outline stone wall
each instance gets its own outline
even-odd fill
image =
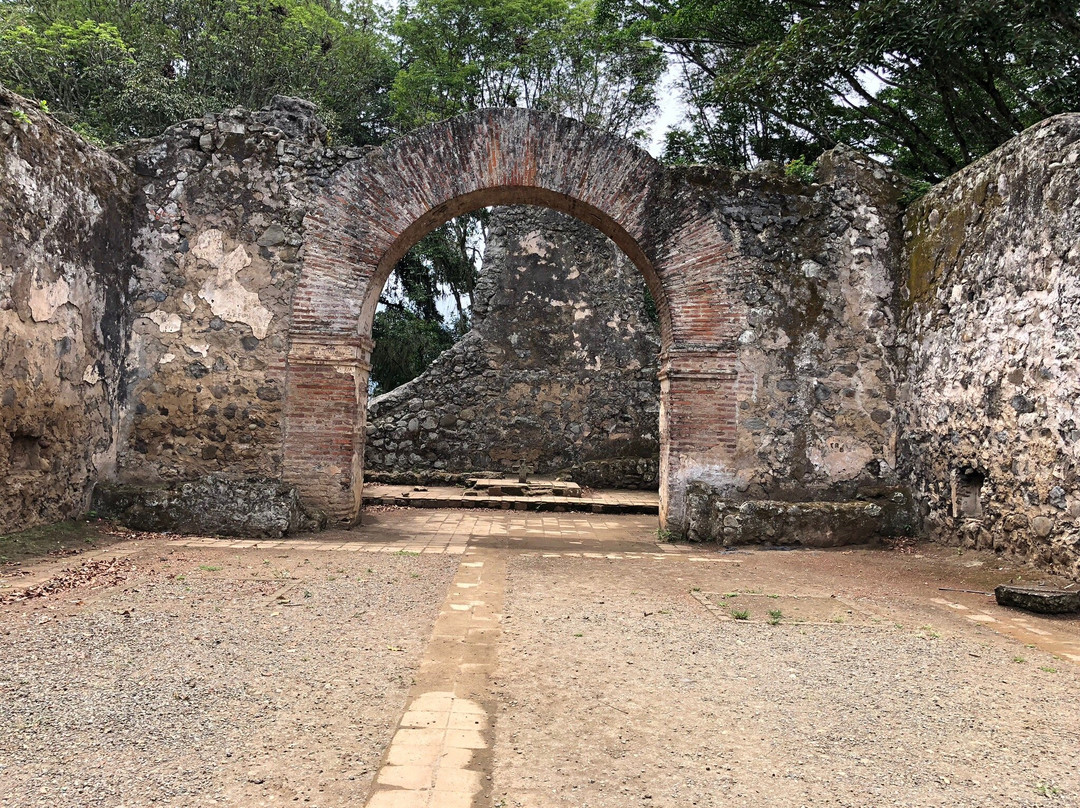
[[[915,486],[930,537],[951,544],[1008,551],[1052,569],[1080,576],[1080,364],[1080,114],[1050,118],[936,187],[906,214],[908,280],[904,327],[910,409],[907,434]]]
[[[1039,125],[941,185],[903,215],[898,199],[905,182],[866,158],[841,148],[821,158],[815,183],[805,185],[768,166],[746,173],[714,168],[661,166],[639,150],[572,121],[521,110],[487,110],[445,122],[373,151],[328,148],[311,104],[282,98],[263,111],[233,110],[184,123],[108,156],[55,123],[27,100],[0,94],[0,531],[79,513],[96,479],[139,485],[252,478],[296,484],[305,500],[340,520],[355,516],[361,490],[370,318],[391,264],[426,228],[480,205],[531,204],[559,209],[601,229],[643,274],[660,311],[660,496],[669,527],[692,538],[729,542],[834,543],[911,530],[910,485],[932,538],[1007,551],[1061,571],[1080,575],[1080,497],[1077,490],[1077,339],[1073,323],[1080,311],[1080,115],[1062,116]],[[495,340],[477,329],[432,371],[455,380],[527,376],[544,364],[580,365],[578,380],[549,395],[498,387],[507,404],[525,398],[527,424],[511,436],[525,444],[551,440],[544,424],[589,417],[597,386],[639,403],[656,392],[644,356],[655,346],[633,320],[637,308],[609,298],[585,313],[585,276],[561,270],[540,240],[522,236],[538,284],[564,320],[541,338],[521,287],[506,277],[478,297]],[[416,429],[438,436],[423,449],[456,457],[469,424],[488,415],[451,401],[434,386],[429,393],[378,402],[372,434],[391,421],[396,450],[414,418],[390,412],[425,412]],[[607,404],[581,442],[581,459],[625,451],[652,426],[648,404],[615,418]],[[613,334],[611,368],[632,369],[617,380],[584,344]],[[372,464],[388,463],[385,433],[371,455]],[[509,462],[489,450],[479,465]]]
[[[379,291],[398,257],[428,228],[477,206],[516,203],[548,206],[584,220],[608,235],[642,272],[657,303],[661,323],[660,518],[673,532],[690,533],[688,491],[706,489],[716,501],[810,501],[904,496],[896,455],[895,287],[899,256],[899,179],[868,159],[842,149],[824,159],[818,184],[806,185],[773,168],[741,173],[718,168],[662,166],[642,151],[572,121],[525,110],[482,110],[417,131],[341,169],[315,201],[307,219],[305,261],[295,297],[289,395],[304,408],[291,415],[287,409],[286,476],[308,486],[337,519],[355,514],[362,447],[363,396],[348,410],[343,404],[366,377],[366,344]],[[717,536],[711,515],[700,535]]]
[[[130,325],[127,293],[134,257],[131,252],[133,221],[131,214],[132,177],[121,164],[54,121],[32,103],[0,88],[0,533],[73,516],[86,510],[94,481],[113,472],[118,446],[118,414],[123,395],[121,376]]]
[[[645,285],[637,268],[604,235],[568,216],[544,208],[497,208],[492,214],[483,270],[473,297],[473,329],[413,381],[370,401],[368,417],[365,469],[367,479],[406,482],[456,481],[470,471],[515,472],[523,461],[534,474],[561,474],[583,484],[599,487],[656,488],[659,452],[658,328],[645,311]]]
[[[139,228],[135,245],[142,259],[135,282],[131,347],[127,367],[128,400],[122,424],[125,438],[119,456],[118,477],[121,482],[142,484],[191,479],[222,472],[237,476],[281,477],[283,379],[292,300],[303,239],[303,221],[312,187],[359,151],[325,149],[325,131],[307,102],[279,97],[264,111],[232,110],[175,125],[157,138],[129,143],[118,154],[138,177]]]
[[[737,384],[733,394],[739,433],[733,461],[724,476],[705,470],[687,480],[687,504],[679,532],[693,539],[736,543],[801,544],[822,541],[824,525],[830,525],[828,543],[846,543],[913,530],[905,483],[906,470],[898,453],[898,368],[895,351],[899,320],[895,305],[900,250],[899,201],[903,181],[873,161],[850,150],[838,149],[820,158],[814,184],[802,187],[766,170],[739,179],[733,184],[749,199],[738,204],[716,193],[714,207],[732,219],[731,231],[746,233],[736,240],[745,258],[737,294],[747,311],[737,341]],[[832,503],[823,511],[805,505],[817,502]]]

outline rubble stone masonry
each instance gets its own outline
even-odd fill
[[[132,201],[135,180],[121,164],[55,122],[31,102],[0,89],[0,532],[55,521],[86,511],[94,480],[114,475],[119,442],[118,420],[125,393],[121,373],[130,329],[129,285],[135,260],[131,248],[135,224]]]
[[[647,312],[645,285],[637,268],[604,235],[568,216],[543,208],[496,208],[491,217],[482,273],[473,297],[471,331],[414,380],[373,400],[369,406],[365,462],[366,479],[409,483],[460,482],[465,474],[481,471],[513,473],[524,463],[532,474],[560,474],[586,486],[656,489],[659,460],[659,329]]]
[[[941,540],[991,546],[1078,574],[1076,463],[1078,209],[1080,116],[1062,116],[1040,124],[903,209],[904,180],[864,156],[841,148],[823,156],[809,185],[767,165],[754,172],[661,165],[636,147],[567,119],[521,110],[484,110],[425,128],[375,150],[331,148],[310,104],[281,98],[262,111],[232,110],[176,125],[160,136],[104,154],[14,95],[0,96],[0,502],[0,531],[80,512],[95,481],[158,486],[205,478],[283,481],[337,522],[354,521],[362,500],[371,322],[380,291],[394,264],[423,233],[456,215],[482,206],[535,205],[573,216],[608,236],[649,289],[659,313],[659,412],[628,416],[657,422],[662,521],[673,533],[730,543],[833,544],[923,528]],[[490,352],[490,343],[452,355],[431,372],[512,378],[523,357]],[[432,396],[417,396],[421,411],[434,401],[425,453],[445,442],[452,456],[463,417]],[[387,467],[387,436],[380,419],[398,406],[378,402],[370,460]],[[518,304],[505,284],[490,296],[510,334]],[[540,366],[559,345],[534,343],[524,352]],[[544,403],[531,401],[519,417],[545,423]],[[550,300],[579,301],[568,272],[564,298],[551,282]]]
[[[904,293],[903,348],[906,363],[905,432],[912,462],[912,480],[929,536],[950,544],[1007,551],[1049,568],[1080,578],[1080,252],[1080,114],[1051,117],[938,186],[907,212],[905,258],[908,280]]]

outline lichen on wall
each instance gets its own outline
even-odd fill
[[[1080,350],[1080,114],[1049,118],[939,185],[910,210],[905,218],[908,279],[902,332],[909,405],[906,435],[913,469],[912,477],[930,537],[946,543],[1004,551],[1061,572],[1080,576],[1080,429],[1078,358]]]
[[[123,393],[120,377],[128,341],[127,295],[134,257],[130,249],[133,226],[131,211],[132,178],[120,163],[54,121],[32,103],[0,88],[0,533],[70,517],[85,511],[94,482],[113,472],[118,446],[118,415]]]
[[[567,215],[543,208],[497,208],[492,215],[483,271],[474,295],[472,330],[416,379],[370,402],[365,468],[369,479],[417,482],[456,481],[470,471],[514,472],[524,463],[533,474],[559,474],[590,486],[655,489],[657,484],[659,387],[657,376],[660,342],[658,324],[649,318],[642,275],[607,237]]]

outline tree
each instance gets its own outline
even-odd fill
[[[100,139],[111,142],[150,135],[183,118],[237,105],[258,108],[280,93],[304,96],[318,103],[323,116],[340,137],[361,144],[381,142],[389,132],[388,90],[396,68],[374,7],[355,4],[346,9],[331,0],[30,0],[0,7],[0,81],[25,95],[47,101],[51,110],[67,123],[77,124]]]
[[[384,392],[419,375],[438,354],[467,332],[470,326],[469,309],[481,259],[480,248],[486,234],[487,211],[481,210],[455,218],[427,234],[398,262],[380,298],[380,306],[375,316],[372,333],[377,345],[372,358],[371,378],[377,392]],[[456,316],[452,319],[444,315],[439,304],[448,297],[454,301]]]
[[[1080,108],[1080,0],[682,0],[604,0],[600,15],[605,25],[662,42],[684,65],[683,87],[690,109],[690,126],[670,135],[668,152],[673,159],[712,161],[739,166],[765,159],[787,160],[844,142],[889,158],[898,169],[924,179],[939,180],[1049,114]]]
[[[455,338],[440,322],[424,318],[403,307],[393,306],[378,312],[373,325],[372,335],[375,345],[372,355],[371,380],[374,386],[372,392],[376,395],[386,392],[416,377],[441,353],[453,344]]]
[[[398,126],[405,130],[478,108],[523,106],[566,114],[624,137],[642,136],[644,126],[655,107],[655,86],[664,65],[663,55],[655,46],[614,31],[600,32],[595,25],[593,0],[415,0],[401,4],[392,28],[400,43],[400,69],[390,93]]]

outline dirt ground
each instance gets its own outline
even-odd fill
[[[571,806],[1080,806],[1080,619],[1035,617],[998,607],[983,592],[1002,581],[1043,577],[989,555],[925,546],[906,552],[858,548],[833,551],[735,551],[656,544],[654,516],[383,510],[355,530],[267,543],[146,535],[80,556],[2,568],[0,598],[32,583],[55,581],[87,559],[116,559],[108,577],[76,576],[76,587],[0,607],[0,806],[313,806],[541,808]]]

